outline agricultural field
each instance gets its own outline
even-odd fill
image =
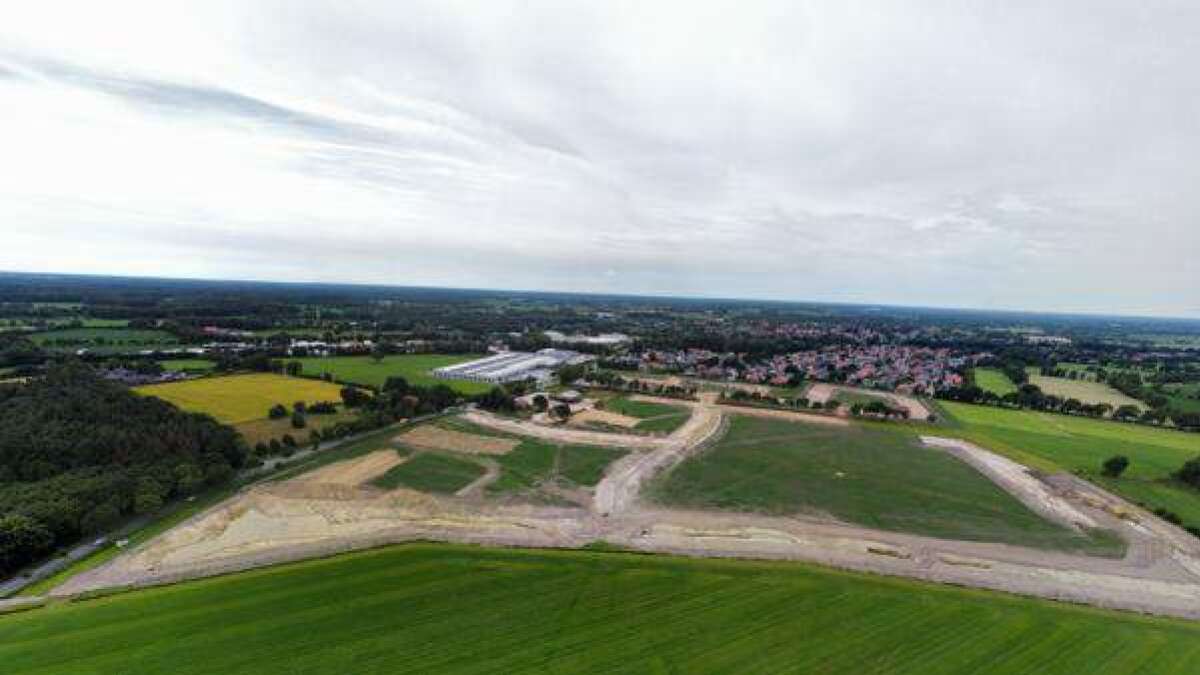
[[[1039,387],[1044,393],[1066,399],[1074,398],[1084,403],[1097,404],[1107,403],[1115,409],[1125,405],[1132,405],[1141,410],[1145,410],[1145,405],[1141,402],[1122,393],[1107,384],[1088,380],[1073,380],[1065,378],[1049,377],[1039,374],[1037,370],[1032,368],[1027,371],[1030,383]]]
[[[169,359],[158,362],[164,370],[176,372],[206,372],[211,371],[217,366],[215,362],[205,359]]]
[[[344,409],[339,403],[339,411],[334,414],[307,414],[306,425],[302,430],[293,428],[290,417],[275,419],[264,418],[237,423],[233,426],[245,439],[249,445],[253,446],[260,442],[268,443],[273,439],[281,439],[285,434],[289,434],[301,445],[307,445],[310,430],[322,430],[342,422],[350,422],[356,418],[356,413]],[[288,402],[284,406],[291,406]]]
[[[616,396],[603,401],[604,410],[640,420],[633,428],[638,431],[668,434],[684,424],[690,417],[692,411],[686,406],[644,401],[637,401],[625,396]]]
[[[472,483],[484,474],[485,468],[474,462],[440,453],[424,452],[394,467],[372,481],[374,485],[386,489],[393,489],[403,487],[424,492],[451,494]]]
[[[655,500],[666,505],[786,515],[802,513],[830,515],[842,521],[880,529],[971,541],[988,541],[1109,554],[1121,549],[1111,536],[1085,537],[1042,519],[988,479],[946,452],[921,445],[916,432],[881,424],[857,424],[845,427],[809,424],[763,417],[733,416],[728,433],[705,453],[691,458],[652,484],[649,492]]]
[[[1015,673],[1123,675],[1192,673],[1200,657],[1200,623],[1160,619],[905,580],[842,572],[803,564],[647,556],[605,551],[541,551],[411,543],[0,616],[0,662],[12,673],[120,673],[471,672],[760,672]]]
[[[1005,409],[941,401],[940,406],[949,416],[948,427],[939,433],[956,435],[1007,456],[1030,467],[1050,473],[1062,471],[1077,473],[1135,502],[1141,502],[1152,508],[1165,507],[1180,515],[1186,524],[1200,525],[1200,492],[1172,480],[1170,476],[1188,460],[1200,455],[1200,434],[1049,413]],[[1131,464],[1121,478],[1114,480],[1100,476],[1100,466],[1107,458],[1119,454],[1129,457]]]
[[[42,332],[29,335],[29,339],[44,349],[61,352],[72,352],[83,349],[100,354],[130,353],[145,350],[154,350],[176,348],[179,344],[178,339],[167,331],[149,329],[101,328],[72,328]]]
[[[187,411],[207,413],[223,423],[236,424],[267,418],[268,409],[277,403],[289,408],[293,402],[340,401],[341,386],[317,380],[289,377],[275,374],[259,373],[205,378],[136,387],[134,391],[164,399]]]
[[[1007,375],[1002,370],[987,368],[977,368],[973,371],[976,386],[997,396],[1002,397],[1007,394],[1017,392],[1017,387]]]
[[[480,355],[449,355],[415,354],[411,355],[390,355],[377,362],[369,356],[331,357],[308,357],[296,359],[302,363],[304,375],[318,375],[329,372],[338,380],[366,386],[382,387],[388,377],[400,376],[406,379],[410,385],[425,386],[444,384],[450,386],[460,393],[468,395],[483,393],[491,389],[492,385],[470,381],[444,380],[436,378],[430,373],[432,369],[469,361],[480,357]]]
[[[1200,384],[1194,383],[1186,384],[1171,384],[1164,387],[1168,401],[1167,408],[1173,412],[1200,412]]]

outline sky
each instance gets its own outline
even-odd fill
[[[40,2],[9,5],[0,27],[0,270],[577,291],[1200,317],[1200,3],[1086,0],[1038,2],[676,2],[242,1]]]

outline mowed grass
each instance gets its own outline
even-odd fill
[[[187,411],[209,414],[221,422],[232,424],[267,418],[269,409],[277,403],[289,408],[295,402],[340,401],[340,385],[315,380],[264,373],[248,374],[206,378],[137,387],[134,391],[166,400]]]
[[[413,543],[0,616],[0,661],[10,673],[357,673],[611,672],[632,673],[820,673],[1121,675],[1194,673],[1200,658],[1200,623],[1143,617],[967,589],[837,571],[796,563],[690,559],[609,552],[512,550]]]
[[[423,492],[451,494],[475,481],[485,473],[485,469],[475,462],[450,456],[443,453],[425,452],[416,455],[371,481],[372,484],[385,489],[393,489],[403,487]]]
[[[1097,404],[1107,403],[1115,408],[1125,405],[1131,405],[1141,410],[1145,409],[1145,404],[1120,392],[1107,384],[1088,380],[1073,380],[1065,378],[1049,377],[1039,374],[1036,369],[1029,369],[1028,374],[1030,383],[1036,385],[1045,393],[1065,399],[1074,398],[1084,403]]]
[[[186,371],[210,371],[215,368],[216,363],[206,359],[167,359],[159,362],[163,369],[169,371],[181,372]]]
[[[298,359],[302,364],[304,375],[319,375],[329,372],[338,380],[366,386],[382,387],[388,377],[404,377],[409,384],[420,386],[446,385],[465,395],[483,393],[490,390],[493,385],[471,381],[438,379],[430,373],[433,369],[481,358],[481,355],[453,355],[418,354],[387,356],[377,362],[369,356],[331,357],[310,357]]]
[[[1200,434],[1056,414],[942,402],[940,406],[950,416],[949,427],[938,432],[962,437],[1047,473],[1064,471],[1081,474],[1135,502],[1141,502],[1151,508],[1164,507],[1176,512],[1188,525],[1200,525],[1200,492],[1170,479],[1186,460],[1200,456]],[[1126,455],[1132,463],[1120,479],[1113,480],[1100,477],[1101,463],[1115,455]]]
[[[973,372],[976,385],[982,389],[1001,397],[1010,393],[1015,393],[1018,389],[1012,381],[1004,372],[997,369],[981,368],[977,368]]]
[[[650,495],[661,503],[674,506],[721,509],[775,514],[826,513],[842,521],[880,529],[955,539],[996,542],[1107,554],[1119,553],[1123,548],[1112,536],[1087,537],[1044,520],[975,470],[941,450],[923,446],[915,433],[901,428],[878,425],[827,426],[748,416],[733,416],[728,433],[706,452],[690,459],[651,485]]]
[[[691,412],[689,408],[685,406],[634,400],[624,396],[617,396],[603,401],[605,410],[642,420],[634,428],[640,431],[668,434],[681,426],[690,418]]]

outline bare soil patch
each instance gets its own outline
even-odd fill
[[[643,420],[609,411],[596,409],[591,409],[575,415],[571,417],[570,424],[578,426],[585,426],[590,423],[596,423],[629,429],[634,427]]]
[[[414,448],[449,451],[470,454],[498,455],[507,454],[521,442],[517,439],[513,439],[472,434],[438,427],[433,425],[422,425],[396,437],[397,441]]]
[[[383,449],[352,459],[328,465],[306,474],[296,477],[287,483],[304,484],[359,486],[393,468],[404,460],[395,450]]]

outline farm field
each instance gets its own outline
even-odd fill
[[[355,413],[342,409],[339,404],[339,411],[334,414],[310,414],[306,416],[306,426],[302,429],[296,429],[292,427],[290,416],[278,419],[264,418],[237,423],[234,427],[245,439],[249,445],[253,446],[259,442],[269,443],[271,439],[281,439],[285,434],[289,434],[302,446],[307,444],[310,430],[323,430],[340,422],[349,422],[356,418]],[[284,406],[291,406],[288,402]]]
[[[983,368],[975,368],[974,372],[975,384],[982,389],[1001,397],[1007,394],[1016,392],[1017,388],[1010,378],[1002,371],[997,369]]]
[[[1084,403],[1098,404],[1105,403],[1112,405],[1114,409],[1124,405],[1131,405],[1143,410],[1146,406],[1141,402],[1124,394],[1110,386],[1104,383],[1085,380],[1072,380],[1065,378],[1047,377],[1038,373],[1036,369],[1028,369],[1029,382],[1039,387],[1044,393],[1060,397],[1065,399],[1074,398]]]
[[[268,409],[278,402],[289,408],[293,402],[340,401],[340,385],[303,378],[287,377],[275,374],[261,373],[204,378],[136,387],[134,391],[164,399],[187,411],[206,413],[225,423],[234,424],[267,418]]]
[[[668,434],[672,432],[687,421],[692,413],[686,406],[643,401],[637,401],[625,396],[617,396],[604,401],[604,410],[631,417],[641,420],[634,428],[640,431]]]
[[[98,327],[100,328],[71,328],[30,334],[28,338],[40,347],[53,351],[74,351],[85,349],[97,353],[127,353],[150,349],[167,349],[175,347],[179,344],[177,338],[171,334],[160,330]]]
[[[436,378],[430,373],[432,369],[469,361],[480,357],[480,355],[450,355],[416,354],[387,356],[378,362],[367,356],[333,357],[308,357],[297,359],[303,364],[303,373],[307,375],[319,375],[328,371],[338,380],[367,386],[382,387],[388,377],[399,376],[405,378],[410,385],[425,386],[445,384],[464,394],[470,395],[490,391],[492,385],[470,381],[444,380]]]
[[[413,543],[0,616],[0,659],[8,672],[47,673],[525,672],[809,672],[1125,674],[1190,674],[1200,656],[1200,623],[1158,619],[903,580],[834,571],[804,564],[690,559],[605,552],[510,550]]]
[[[1048,413],[1013,410],[941,401],[941,406],[952,419],[945,433],[956,435],[1007,456],[1030,467],[1050,473],[1065,471],[1079,473],[1135,502],[1143,502],[1150,507],[1167,507],[1181,516],[1186,524],[1200,525],[1200,492],[1171,480],[1170,475],[1189,459],[1200,456],[1200,435],[1150,427]],[[1118,453],[1128,456],[1132,463],[1119,480],[1100,478],[1100,467],[1104,460]]]
[[[650,486],[650,495],[660,503],[675,506],[722,509],[773,514],[827,513],[842,521],[887,530],[963,540],[1003,542],[1038,547],[1113,553],[1121,548],[1111,537],[1087,537],[1045,521],[971,467],[942,451],[923,446],[913,431],[880,425],[834,427],[747,416],[733,416],[728,433],[709,450],[684,462]]]

